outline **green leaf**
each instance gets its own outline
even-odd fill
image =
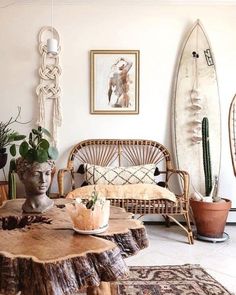
[[[47,151],[50,145],[48,141],[46,139],[42,139],[39,143],[40,148],[41,148]]]
[[[37,147],[36,143],[34,143],[33,139],[32,141],[33,136],[32,138],[32,133],[30,133],[29,140],[29,145],[34,149],[36,149],[36,145]],[[36,139],[35,137],[34,141]]]
[[[26,137],[27,136],[18,134],[14,136],[14,141],[18,141],[22,140],[26,138]]]
[[[47,129],[43,128],[42,127],[42,131],[47,137],[51,138],[51,134]]]
[[[20,146],[19,148],[19,152],[22,157],[25,158],[26,155],[29,149],[29,146],[27,142],[25,141],[23,141]]]
[[[12,145],[11,145],[10,149],[10,153],[13,157],[16,156],[16,145],[14,144]]]
[[[56,147],[49,147],[48,152],[49,158],[53,160],[56,160],[58,157],[59,153]]]
[[[16,170],[16,160],[15,159],[11,159],[9,167],[9,172],[17,171]]]
[[[34,162],[36,158],[35,154],[36,156],[36,154],[35,150],[31,149],[30,148],[24,158],[30,162]]]
[[[14,132],[8,135],[8,140],[7,140],[9,143],[14,141],[15,139],[16,134],[17,136],[17,132]]]
[[[46,162],[48,159],[48,154],[46,150],[42,149],[38,149],[36,152],[36,157],[37,155],[36,161],[40,163]]]
[[[32,129],[32,133],[36,135],[39,135],[40,133],[38,130],[34,129]]]

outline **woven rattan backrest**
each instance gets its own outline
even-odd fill
[[[162,169],[166,169],[171,168],[171,164],[169,151],[165,147],[159,143],[154,141],[148,140],[139,140],[131,139],[133,140],[117,139],[94,139],[90,140],[86,140],[79,143],[73,148],[70,154],[68,161],[68,168],[73,169],[74,172],[76,172],[80,164],[87,163],[103,166],[129,166],[133,165],[156,164],[161,164]]]

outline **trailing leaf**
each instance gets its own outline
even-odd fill
[[[48,150],[50,146],[49,142],[45,139],[41,139],[39,143],[39,147],[45,150]]]
[[[41,163],[45,162],[49,159],[47,151],[43,149],[38,149],[36,152],[36,154],[35,161]]]
[[[19,148],[19,152],[22,157],[24,158],[26,156],[29,149],[29,144],[25,141],[23,141],[20,146]]]
[[[42,132],[49,138],[51,138],[52,137],[50,132],[46,129],[45,128],[41,128]]]
[[[58,153],[59,155],[57,148],[53,147],[49,147],[48,152],[48,156],[49,154],[50,159],[55,160],[58,158]]]
[[[87,202],[86,207],[88,209],[94,210],[96,202],[98,198],[98,193],[94,187],[94,191],[92,192],[90,200]]]
[[[16,146],[14,143],[10,148],[10,153],[14,158],[16,155]]]

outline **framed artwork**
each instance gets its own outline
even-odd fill
[[[90,96],[90,114],[139,114],[139,50],[91,50],[90,53],[91,73]]]

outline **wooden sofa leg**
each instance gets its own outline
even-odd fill
[[[194,244],[194,241],[192,229],[191,225],[190,220],[189,212],[188,212],[184,214],[185,220],[187,225],[188,235],[189,244]]]
[[[162,215],[165,220],[165,223],[166,227],[170,227],[170,220],[169,216],[165,215]]]

